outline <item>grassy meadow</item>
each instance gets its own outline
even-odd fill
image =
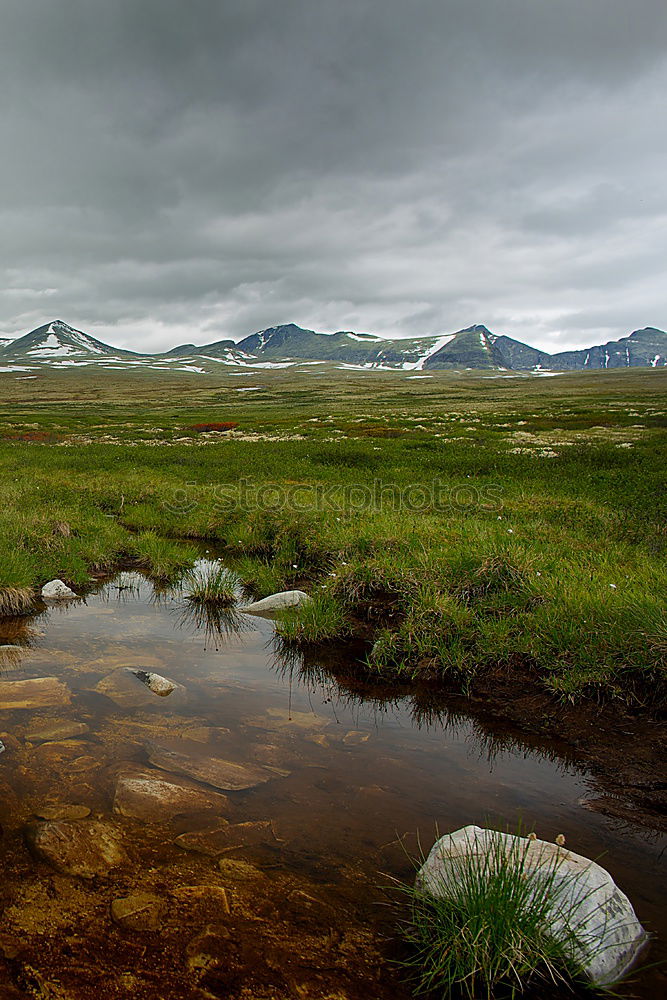
[[[338,371],[315,365],[309,373],[267,369],[242,376],[76,370],[44,372],[31,379],[1,374],[0,463],[4,496],[0,517],[0,599],[3,613],[30,613],[43,582],[58,576],[84,594],[92,574],[126,563],[141,566],[160,580],[170,580],[192,565],[202,539],[231,564],[253,597],[296,585],[316,597],[312,604],[287,616],[278,628],[287,642],[304,645],[361,637],[365,643],[363,668],[390,677],[423,674],[470,691],[484,674],[502,668],[565,699],[617,699],[641,709],[664,705],[667,644],[664,610],[667,587],[664,471],[667,434],[667,372],[635,370],[538,378],[443,372],[423,379],[400,373]],[[193,425],[234,422],[233,431],[199,433]]]

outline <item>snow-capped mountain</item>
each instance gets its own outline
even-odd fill
[[[60,320],[56,320],[34,330],[22,337],[12,341],[5,342],[0,349],[0,356],[5,358],[11,356],[38,361],[48,361],[56,359],[73,359],[77,360],[103,356],[133,356],[131,352],[123,351],[110,346],[81,331],[77,330]]]
[[[615,369],[640,366],[649,367],[664,367],[667,363],[667,333],[653,327],[647,327],[633,332],[627,337],[598,346],[576,351],[563,352],[550,357],[550,365],[561,370]]]
[[[270,328],[252,335],[239,342],[237,347],[249,354],[276,361],[291,359],[333,361],[366,367],[410,369],[422,367],[427,358],[452,337],[427,337],[397,340],[391,340],[373,335],[342,331],[332,334],[324,334],[301,328],[293,324],[289,324]]]
[[[161,354],[138,353],[115,348],[57,319],[15,340],[0,340],[0,371],[96,366],[110,370],[138,368],[166,371],[212,372],[224,368],[241,372],[255,369],[292,368],[307,370],[314,365],[325,365],[341,370],[378,370],[428,373],[439,370],[470,370],[489,369],[540,373],[548,372],[638,367],[665,367],[667,363],[667,333],[652,327],[635,331],[627,337],[598,346],[551,355],[507,336],[495,334],[483,325],[475,325],[450,334],[391,340],[370,334],[347,331],[325,334],[290,324],[272,327],[249,336],[239,342],[223,340],[200,346],[185,344]]]

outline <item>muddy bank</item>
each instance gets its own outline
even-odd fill
[[[642,824],[654,830],[667,830],[667,724],[656,716],[632,713],[616,705],[598,706],[589,702],[574,706],[555,702],[553,698],[538,690],[528,690],[516,680],[509,679],[504,683],[496,681],[467,700],[473,710],[483,718],[500,717],[518,728],[522,734],[556,738],[572,748],[571,760],[586,767],[595,777],[600,787],[600,796],[586,800],[586,807],[623,821]]]

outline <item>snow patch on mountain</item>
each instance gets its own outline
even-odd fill
[[[430,347],[425,351],[418,361],[411,365],[404,364],[404,368],[410,367],[414,370],[421,370],[423,369],[428,358],[437,352],[454,338],[455,334],[449,334],[441,337]]]

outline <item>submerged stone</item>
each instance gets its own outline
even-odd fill
[[[157,896],[149,893],[140,893],[131,896],[114,899],[111,904],[111,916],[114,922],[123,928],[136,931],[158,931],[162,925],[166,904],[164,900]]]
[[[179,780],[166,774],[145,769],[124,771],[117,778],[113,809],[115,813],[128,817],[149,821],[158,822],[171,819],[178,815],[186,815],[204,812],[222,814],[229,812],[229,800],[223,795]]]
[[[88,807],[80,805],[56,804],[52,804],[42,806],[35,810],[35,815],[41,819],[46,820],[78,820],[83,819],[89,816],[91,811]]]
[[[182,834],[174,840],[175,845],[183,849],[216,857],[243,847],[263,845],[274,845],[278,843],[271,821],[255,821],[235,824],[226,824],[215,829],[190,832]]]
[[[242,609],[246,613],[261,616],[271,616],[284,610],[300,606],[311,601],[311,598],[305,592],[298,590],[292,590],[274,594],[251,604]]]
[[[123,708],[143,707],[155,704],[154,694],[168,695],[176,692],[181,694],[185,690],[182,686],[170,681],[151,671],[145,671],[129,667],[119,667],[101,679],[95,686],[95,691],[106,696],[116,704]],[[151,678],[157,678],[155,682],[151,682]],[[155,687],[161,689],[156,692]]]
[[[506,856],[509,864],[520,864],[529,877],[548,879],[553,905],[551,916],[551,932],[554,940],[561,940],[575,961],[594,985],[604,987],[612,985],[624,976],[648,941],[648,935],[639,922],[627,897],[615,884],[607,871],[593,861],[569,851],[558,845],[535,839],[528,839],[469,825],[438,840],[417,875],[417,886],[439,898],[445,898],[459,882],[467,866],[478,863],[481,869],[490,857],[494,864],[497,852]]]
[[[287,776],[288,772],[253,764],[243,764],[206,756],[197,757],[169,749],[151,742],[147,746],[149,761],[156,767],[179,774],[183,774],[225,791],[233,791],[249,789],[277,778]]]
[[[155,672],[135,669],[131,669],[130,672],[155,694],[161,697],[165,697],[169,695],[180,686],[175,682]]]
[[[0,680],[0,710],[31,709],[59,706],[65,706],[70,704],[70,692],[68,687],[54,676],[17,681]]]
[[[109,823],[93,820],[54,820],[29,824],[25,831],[27,845],[35,856],[63,874],[78,876],[87,879],[106,875],[113,869],[126,863],[128,859],[122,844],[119,831]]]
[[[226,888],[214,885],[193,885],[177,887],[170,892],[174,910],[179,911],[175,916],[184,917],[190,925],[218,919],[231,913],[231,894]]]
[[[209,925],[189,942],[185,950],[187,965],[190,972],[196,979],[200,979],[208,972],[229,966],[230,950],[229,931],[216,924]]]
[[[6,670],[18,668],[21,663],[23,653],[25,653],[25,649],[19,646],[7,644],[5,645],[0,645],[0,665]]]
[[[342,738],[342,743],[346,746],[356,746],[367,742],[370,737],[370,733],[361,731],[350,731]]]
[[[36,726],[25,733],[25,739],[31,743],[42,743],[69,739],[89,733],[89,727],[84,723],[73,721],[61,721],[57,720],[52,722],[46,722]]]
[[[12,733],[8,733],[3,731],[4,732],[0,732],[0,738],[6,750],[14,751],[19,749],[20,745],[19,741]]]
[[[307,712],[291,710],[277,707],[268,707],[264,715],[246,717],[242,719],[243,725],[261,729],[265,731],[294,730],[301,730],[305,732],[321,729],[330,725],[330,719],[325,716],[318,715],[313,711]]]

